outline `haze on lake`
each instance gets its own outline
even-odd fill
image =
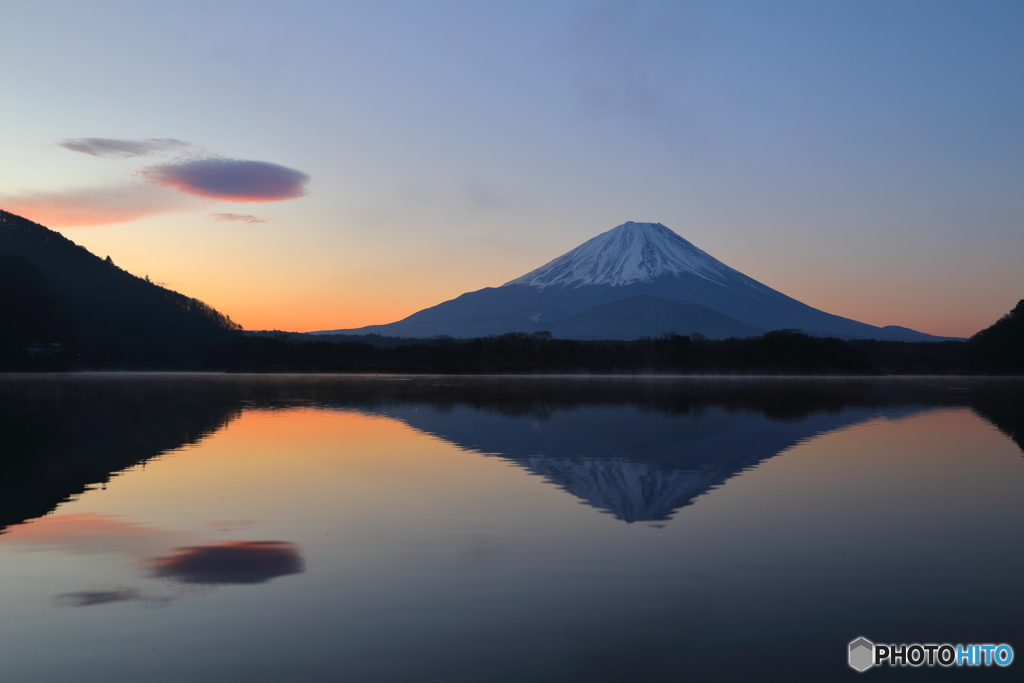
[[[0,480],[0,680],[17,681],[531,681],[831,680],[858,675],[846,665],[846,643],[861,635],[878,642],[1023,643],[1019,614],[1024,561],[1024,382],[998,379],[672,379],[130,375],[5,377],[0,385],[0,426],[5,439]],[[922,670],[877,669],[871,677],[940,673]],[[1007,679],[1008,670],[969,671]]]

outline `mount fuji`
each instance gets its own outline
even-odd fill
[[[817,310],[762,284],[712,257],[660,223],[628,222],[599,235],[546,264],[499,287],[469,292],[390,324],[325,331],[317,334],[376,334],[412,338],[442,335],[465,338],[512,332],[550,331],[555,337],[583,339],[630,339],[670,332],[685,334],[697,332],[712,338],[754,336],[778,329],[798,329],[812,335],[907,341],[937,341],[945,339],[897,326],[877,327]]]

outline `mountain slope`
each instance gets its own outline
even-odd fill
[[[202,302],[136,277],[51,230],[8,212],[0,211],[0,252],[18,257],[41,274],[58,303],[61,316],[68,322],[63,331],[50,331],[61,338],[39,340],[45,342],[59,342],[75,348],[89,364],[135,366],[178,366],[189,363],[207,345],[234,333],[239,327],[227,317]]]
[[[1011,373],[1024,374],[1024,300],[1020,300],[1014,308],[992,325],[974,335],[969,341],[975,367],[986,372]]]
[[[546,325],[555,337],[569,339],[633,339],[645,336],[655,337],[668,332],[686,333],[699,332],[707,337],[719,339],[734,337],[757,336],[759,331],[705,306],[691,302],[663,299],[647,295],[638,295],[625,299],[618,300],[550,323]]]
[[[661,224],[628,222],[596,237],[539,268],[500,287],[482,289],[420,311],[396,323],[349,330],[331,330],[336,333],[368,333],[412,337],[442,334],[469,336],[502,318],[501,324],[519,326],[515,331],[536,331],[549,329],[553,322],[619,300],[645,295],[662,299],[694,302],[730,317],[760,332],[782,329],[799,329],[813,335],[917,341],[943,339],[900,327],[877,327],[820,311],[768,287],[718,261]]]

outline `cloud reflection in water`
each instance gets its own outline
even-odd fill
[[[231,541],[212,545],[176,548],[172,555],[153,559],[150,564],[153,576],[194,584],[259,584],[284,575],[300,573],[304,570],[304,564],[297,546],[291,543],[276,541]]]
[[[60,594],[56,596],[59,604],[66,606],[82,607],[117,602],[122,602],[140,599],[140,593],[137,589],[129,588],[116,588],[108,590],[86,590]]]

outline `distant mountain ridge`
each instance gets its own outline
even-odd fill
[[[546,264],[499,287],[472,291],[389,324],[318,332],[322,334],[376,334],[404,337],[428,337],[438,335],[472,337],[509,332],[551,331],[555,336],[582,339],[636,338],[670,332],[685,334],[697,332],[709,337],[750,336],[781,329],[798,329],[812,335],[905,341],[939,341],[951,338],[933,336],[898,326],[877,327],[817,310],[773,289],[724,264],[659,223],[627,222],[590,240]],[[559,330],[559,322],[619,301],[620,319]],[[683,314],[666,315],[667,307],[652,304],[652,299],[696,304]],[[708,311],[732,320],[726,324],[720,317],[712,324]]]

